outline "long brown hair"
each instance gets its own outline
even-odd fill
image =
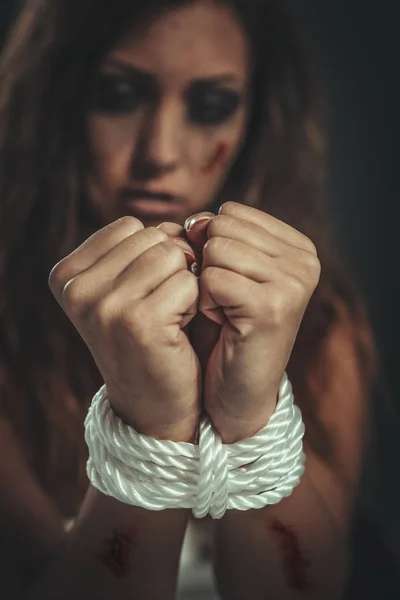
[[[86,141],[86,110],[92,82],[99,61],[132,24],[143,25],[164,11],[191,3],[187,0],[148,0],[144,3],[124,0],[32,0],[27,2],[12,30],[0,67],[0,374],[1,410],[13,424],[41,485],[54,497],[65,514],[74,513],[86,484],[85,469],[86,450],[83,437],[83,419],[91,398],[103,381],[86,346],[55,301],[47,285],[51,268],[101,226],[90,208],[86,182],[90,159]],[[326,461],[332,459],[332,449],[313,408],[318,400],[310,386],[309,375],[315,364],[327,369],[321,349],[334,323],[345,320],[357,353],[360,374],[368,394],[374,374],[374,349],[364,305],[341,265],[333,243],[324,204],[325,146],[321,123],[321,105],[290,20],[277,0],[220,0],[235,11],[253,46],[253,103],[251,120],[243,149],[215,203],[216,207],[227,199],[255,206],[289,223],[315,241],[322,265],[322,278],[306,312],[288,369],[306,421],[309,442]]]

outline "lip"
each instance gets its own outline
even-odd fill
[[[150,218],[154,219],[171,217],[172,218],[182,215],[183,209],[182,203],[177,198],[177,197],[167,193],[156,193],[144,191],[123,193],[122,200],[124,209],[134,216],[145,218]]]

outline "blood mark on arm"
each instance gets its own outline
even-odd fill
[[[126,578],[131,572],[131,561],[134,549],[137,544],[137,538],[138,532],[136,528],[119,528],[114,530],[111,536],[102,542],[102,548],[97,557],[103,565],[107,567],[110,572],[117,578]]]
[[[268,525],[269,530],[279,547],[283,562],[284,569],[288,582],[292,589],[305,592],[310,590],[311,586],[305,570],[311,565],[310,561],[306,560],[302,554],[299,541],[294,531],[277,519],[273,519]]]

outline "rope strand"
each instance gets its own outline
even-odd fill
[[[190,508],[197,519],[209,515],[215,519],[220,519],[228,509],[247,510],[275,504],[292,493],[305,470],[305,459],[302,440],[305,430],[300,409],[295,405],[290,381],[285,373],[280,389],[277,407],[266,427],[251,437],[232,444],[223,444],[206,415],[201,421],[199,428],[199,445],[156,439],[140,434],[114,414],[109,402],[105,384],[95,395],[85,421],[85,437],[89,450],[87,473],[92,484],[103,493],[111,496],[122,502],[152,510],[163,510],[169,508]]]

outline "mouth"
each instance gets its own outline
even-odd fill
[[[152,191],[144,189],[139,189],[135,190],[123,190],[120,195],[124,212],[143,220],[175,219],[183,215],[184,209],[182,199],[177,196],[165,191]]]

